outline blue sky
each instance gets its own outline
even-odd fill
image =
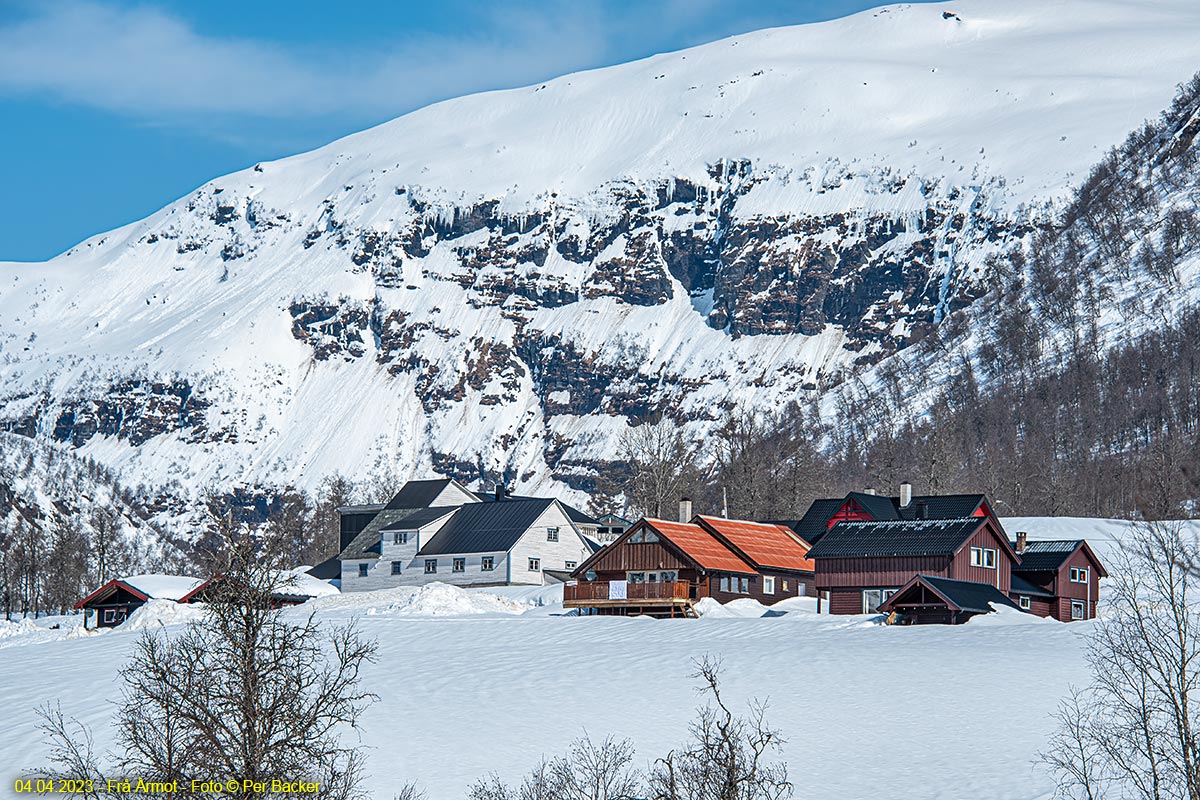
[[[86,237],[145,216],[211,178],[265,160],[307,150],[441,99],[478,91],[524,85],[572,71],[626,61],[755,29],[835,18],[883,3],[871,0],[447,0],[437,2],[292,0],[159,0],[153,3],[122,0],[0,0],[0,180],[0,261],[48,259]]]

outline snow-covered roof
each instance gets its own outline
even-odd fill
[[[148,597],[178,601],[202,583],[202,579],[193,577],[163,574],[143,574],[120,578],[121,582],[137,590]]]
[[[339,590],[328,582],[307,574],[306,567],[300,567],[293,570],[281,571],[280,578],[288,581],[286,585],[279,587],[279,593],[289,595],[313,597],[319,597],[340,594]]]

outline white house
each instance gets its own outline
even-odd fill
[[[344,593],[439,581],[459,585],[546,584],[548,573],[570,572],[593,551],[576,520],[590,518],[552,498],[509,497],[500,493],[486,500],[448,481],[412,481],[353,538],[341,554],[341,588]],[[403,508],[404,503],[436,503],[440,505]]]

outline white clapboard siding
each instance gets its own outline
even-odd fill
[[[540,559],[540,569],[566,569],[566,562],[573,561],[577,565],[587,558],[591,552],[558,502],[549,505],[526,533],[522,535],[510,552],[512,567],[509,582],[516,584],[541,584],[545,582],[542,572],[532,572],[527,568],[530,557]],[[547,529],[551,527],[558,527],[558,542],[547,541]]]

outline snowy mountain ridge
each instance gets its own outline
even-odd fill
[[[835,22],[769,30],[527,87],[446,101],[314,151],[219,178],[140,222],[91,239],[49,263],[0,265],[0,428],[66,444],[121,471],[126,484],[177,485],[185,493],[211,483],[312,486],[333,472],[355,475],[395,466],[410,475],[435,470],[467,479],[504,477],[525,491],[586,485],[630,418],[659,410],[701,430],[733,402],[765,407],[819,392],[925,337],[950,312],[968,306],[986,289],[983,262],[1025,238],[1109,148],[1163,107],[1200,61],[1200,13],[1186,0],[963,1],[880,8]]]

